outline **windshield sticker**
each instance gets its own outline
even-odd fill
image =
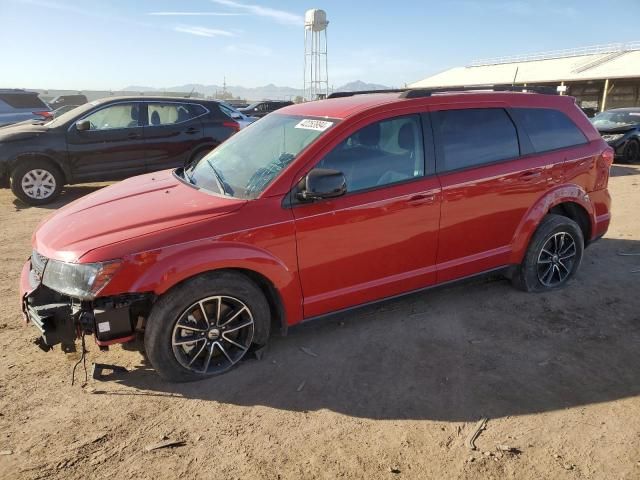
[[[304,119],[298,123],[295,127],[296,128],[311,130],[320,131],[324,131],[333,125],[334,122],[320,120],[310,119]]]

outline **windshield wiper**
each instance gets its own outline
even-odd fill
[[[218,187],[221,192],[226,195],[232,196],[233,193],[224,180],[222,176],[216,169],[209,160],[206,160],[208,164],[213,172],[215,176]]]

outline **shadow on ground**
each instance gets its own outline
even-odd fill
[[[627,165],[615,164],[611,167],[610,174],[611,177],[615,177],[629,175],[640,175],[640,168],[637,166]]]
[[[247,360],[235,370],[220,377],[189,384],[169,384],[160,380],[150,368],[143,366],[121,377],[118,383],[137,390],[104,383],[104,394],[133,395],[174,395],[246,406],[260,405],[292,411],[327,409],[352,416],[381,419],[428,419],[462,421],[535,413],[619,399],[640,394],[640,326],[639,275],[630,272],[640,267],[640,256],[619,256],[619,252],[640,252],[639,241],[603,239],[588,249],[578,278],[563,290],[542,294],[529,294],[514,290],[506,280],[488,280],[420,293],[296,327],[285,338],[275,337],[263,360]],[[317,358],[301,351],[303,346],[315,353]]]

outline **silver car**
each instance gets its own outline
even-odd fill
[[[0,89],[0,126],[16,123],[29,120],[45,120],[50,119],[52,115],[51,110],[38,96],[37,92],[26,91],[21,89]]]
[[[238,123],[241,129],[246,127],[257,120],[259,118],[249,116],[239,111],[231,105],[223,101],[217,101],[222,111]]]

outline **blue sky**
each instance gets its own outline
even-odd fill
[[[640,0],[563,0],[420,0],[410,1],[286,0],[278,1],[256,0],[0,0],[0,87],[92,89],[119,89],[129,85],[168,87],[190,83],[221,84],[225,75],[228,85],[258,86],[270,83],[298,87],[302,85],[303,37],[302,15],[307,8],[325,8],[330,22],[328,31],[330,84],[337,86],[356,79],[393,86],[400,86],[453,66],[462,65],[478,57],[509,55],[606,43],[640,40]]]

